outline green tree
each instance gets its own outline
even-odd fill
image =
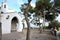
[[[51,27],[55,28],[55,27],[59,28],[60,26],[60,22],[59,22],[55,20],[49,23],[49,28],[53,28]]]
[[[26,40],[30,40],[30,25],[28,17],[31,15],[28,13],[33,13],[33,8],[30,4],[31,0],[28,0],[28,3],[24,3],[21,8],[21,11],[25,12],[24,13],[25,18],[27,25],[27,33]]]
[[[53,21],[58,15],[58,12],[57,14],[53,4],[51,3],[53,2],[49,2],[52,0],[37,0],[36,3],[35,12],[37,16],[41,16],[38,14],[42,14],[43,20],[45,23],[45,20],[49,21]],[[44,24],[44,25],[45,25],[46,24]]]
[[[31,16],[32,13],[33,15],[34,9],[33,11],[34,8],[30,5],[28,12],[27,16],[28,15],[29,22],[32,17]],[[20,8],[22,13],[21,13],[24,17],[24,13],[28,4],[29,3],[25,3],[23,4],[22,4]],[[25,18],[25,16],[23,19],[24,22]]]
[[[29,3],[26,3],[22,4],[20,8],[23,13],[25,11],[28,4]],[[32,13],[34,12],[34,8],[30,5],[28,12],[30,12],[27,14],[29,15],[29,13]],[[28,17],[29,17],[29,16],[28,16]]]
[[[27,29],[27,33],[26,40],[30,40],[30,25],[28,17],[28,12],[30,5],[31,0],[28,0],[27,8],[25,9],[24,13],[25,19],[27,23],[27,27],[28,25]]]

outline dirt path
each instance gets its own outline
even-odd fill
[[[44,31],[45,32],[39,33],[38,29],[37,31],[34,30],[34,32],[31,31],[31,40],[57,40],[56,37],[50,34],[50,32],[49,31]],[[33,33],[33,34],[32,34]]]
[[[56,40],[56,37],[52,35],[51,35],[49,31],[45,31],[41,33],[39,33],[38,29],[37,29],[32,30],[31,28],[30,35],[30,40]],[[26,29],[24,29],[22,33],[18,33],[16,32],[8,34],[6,34],[2,36],[2,40],[26,40]]]

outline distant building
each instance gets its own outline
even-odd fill
[[[0,8],[0,34],[2,31],[2,34],[5,34],[13,32],[22,32],[23,26],[21,18],[19,14],[17,14],[19,13],[13,10],[8,8],[8,6],[6,2],[2,2],[2,6]]]

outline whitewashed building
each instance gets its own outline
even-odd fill
[[[0,8],[0,33],[5,34],[13,32],[22,32],[23,26],[21,18],[19,14],[17,14],[19,13],[13,10],[8,8],[8,6],[6,2],[2,2],[2,4]]]

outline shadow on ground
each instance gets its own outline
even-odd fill
[[[51,35],[50,31],[47,31],[47,30],[41,33],[39,33],[38,29],[31,29],[30,32],[30,40],[57,40],[55,36]],[[13,32],[9,34],[6,34],[2,35],[2,40],[26,40],[26,29],[24,29],[23,32],[19,33],[21,32]]]

